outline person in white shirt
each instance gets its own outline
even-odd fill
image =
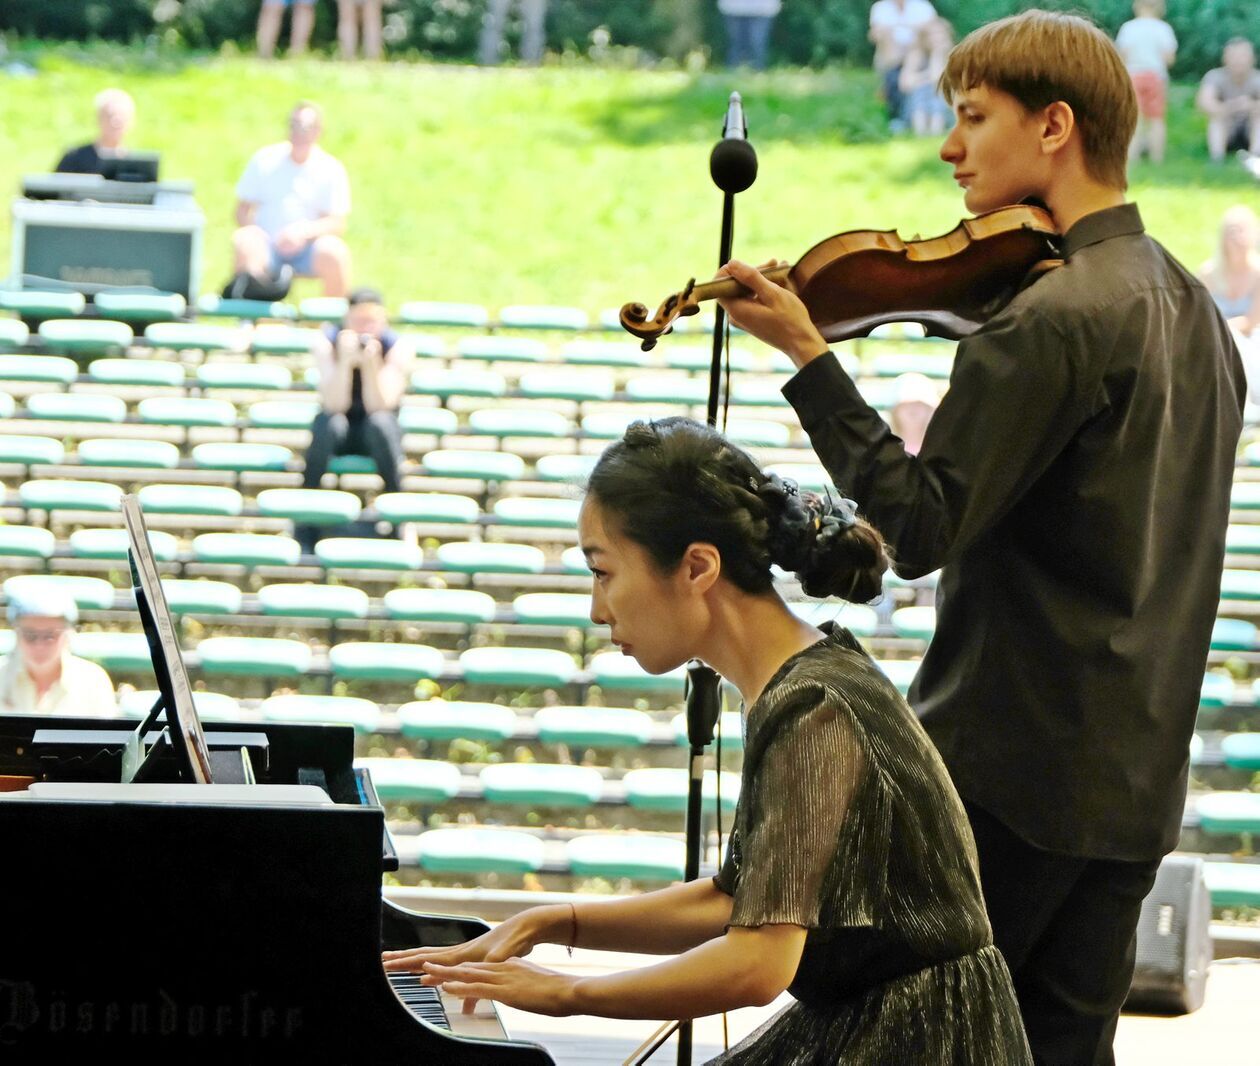
[[[1168,71],[1175,58],[1178,43],[1172,27],[1162,19],[1165,9],[1164,0],[1135,0],[1133,7],[1135,18],[1122,24],[1116,39],[1116,46],[1130,74],[1138,101],[1139,123],[1130,147],[1129,160],[1137,160],[1144,149],[1153,163],[1162,163],[1165,152]]]
[[[71,654],[68,644],[79,614],[74,599],[62,589],[42,589],[38,593],[13,596],[9,602],[8,617],[17,638],[13,653],[0,659],[0,710],[9,713],[108,717],[117,713],[114,689],[108,674],[99,665]]]
[[[352,258],[343,236],[350,207],[350,188],[344,165],[317,145],[322,131],[322,117],[318,106],[302,101],[290,113],[289,140],[266,146],[254,153],[237,185],[236,230],[233,240],[236,272],[262,277],[276,277],[287,271],[298,276],[320,278],[325,296],[344,296],[348,290]]]
[[[874,65],[876,72],[882,76],[882,88],[891,124],[894,129],[901,129],[905,125],[902,116],[904,100],[899,84],[901,67],[921,28],[938,15],[930,0],[877,0],[871,7],[869,38],[875,46]]]
[[[718,10],[723,15],[728,37],[726,63],[728,67],[734,68],[746,65],[755,70],[762,70],[766,67],[770,33],[775,19],[781,10],[781,0],[718,0]]]

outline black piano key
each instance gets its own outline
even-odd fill
[[[451,1026],[437,989],[420,983],[420,976],[412,973],[391,973],[386,974],[391,986],[402,1002],[412,1013],[434,1026],[449,1030]]]

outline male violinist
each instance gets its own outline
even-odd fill
[[[1125,200],[1126,155],[1138,115],[1131,81],[1110,39],[1081,17],[1034,10],[981,27],[953,49],[940,83],[958,119],[941,150],[974,213],[1035,198],[1049,208],[1061,232],[1064,264],[1026,287],[1004,309],[959,345],[949,387],[913,457],[854,386],[795,296],[740,262],[725,266],[753,295],[724,301],[733,322],[788,354],[799,369],[784,390],[832,477],[891,542],[903,577],[941,570],[937,628],[910,695],[968,807],[995,941],[1008,961],[1037,1064],[1111,1064],[1114,1029],[1133,974],[1136,920],[1161,858],[1178,840],[1199,691],[1218,599],[1233,469],[1245,392],[1241,359],[1204,287],[1144,231],[1138,208]]]

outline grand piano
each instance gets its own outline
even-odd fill
[[[352,1064],[381,1061],[460,1066],[544,1066],[555,1061],[542,1046],[508,1039],[488,1001],[470,1016],[410,975],[385,974],[379,953],[384,949],[460,943],[488,928],[478,919],[414,913],[382,899],[381,873],[398,865],[369,777],[352,766],[354,734],[350,726],[226,723],[201,726],[214,783],[197,783],[177,750],[191,698],[143,721],[0,715],[0,891],[5,919],[0,942],[0,1062],[65,1062],[84,1054],[121,1053],[129,1063],[289,1063]],[[163,601],[145,610],[140,580],[136,588],[162,694],[184,673],[162,644],[172,633]],[[129,526],[139,509],[127,500]]]

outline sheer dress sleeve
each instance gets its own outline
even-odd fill
[[[750,713],[741,794],[727,858],[714,883],[734,898],[730,925],[752,927],[768,924],[793,924],[808,928],[818,927],[823,900],[833,895],[842,874],[836,861],[851,803],[867,767],[850,710],[839,695],[819,684],[787,684],[763,695]]]

